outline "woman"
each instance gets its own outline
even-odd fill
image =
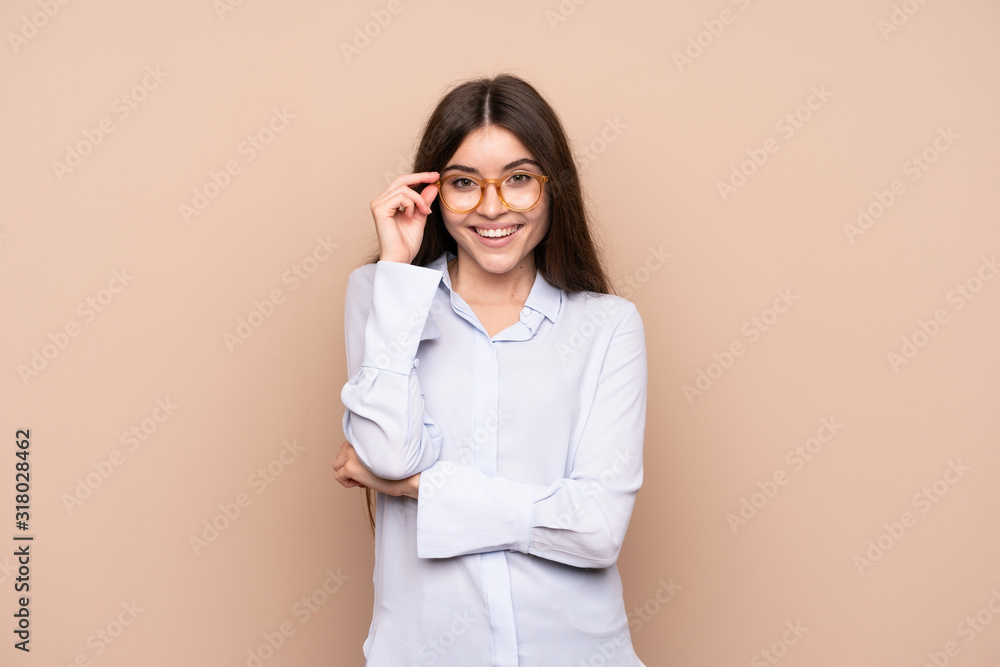
[[[334,464],[337,480],[346,487],[361,486],[377,491],[375,526],[374,615],[364,651],[369,667],[424,665],[519,667],[642,666],[632,647],[616,562],[642,479],[642,452],[646,399],[646,356],[642,320],[632,303],[611,294],[588,229],[577,172],[562,126],[551,107],[532,86],[515,76],[503,75],[463,83],[444,96],[427,122],[411,174],[399,176],[371,204],[379,245],[379,261],[352,271],[346,292],[346,339],[350,380],[343,389],[345,442]]]

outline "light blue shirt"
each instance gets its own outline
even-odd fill
[[[348,278],[345,321],[349,379],[342,392],[344,432],[366,466],[377,476],[398,480],[421,472],[418,499],[377,494],[373,618],[364,648],[368,667],[446,666],[451,667],[642,667],[632,647],[616,563],[642,479],[642,454],[646,406],[647,367],[643,324],[634,304],[617,296],[558,290],[537,273],[519,320],[491,338],[467,303],[451,289],[446,253],[426,267],[383,261],[358,268]]]

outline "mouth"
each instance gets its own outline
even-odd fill
[[[523,227],[523,224],[517,224],[509,227],[499,228],[485,228],[473,227],[473,229],[480,237],[487,238],[501,238],[513,235]]]

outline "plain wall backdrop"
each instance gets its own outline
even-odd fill
[[[619,562],[634,644],[646,665],[993,666],[1000,658],[1000,542],[998,538],[1000,251],[997,153],[1000,148],[1000,5],[990,0],[621,2],[570,0],[495,3],[188,0],[168,2],[8,0],[1,7],[0,276],[2,287],[0,501],[0,663],[7,665],[359,666],[371,615],[373,550],[359,492],[335,484],[330,466],[342,440],[340,391],[346,380],[342,311],[346,277],[374,247],[369,202],[408,164],[427,114],[450,85],[472,76],[510,71],[532,81],[555,106],[574,145],[604,255],[620,293],[636,303],[646,325],[650,380],[644,482]],[[18,570],[15,535],[30,535],[30,654],[15,650]],[[30,518],[24,531],[15,524],[16,430],[30,428]]]

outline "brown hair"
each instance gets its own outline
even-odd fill
[[[457,85],[442,98],[426,122],[413,164],[413,173],[439,171],[447,165],[468,134],[485,126],[500,126],[515,135],[534,157],[549,180],[550,225],[545,236],[534,250],[535,266],[549,283],[568,292],[588,291],[608,294],[612,288],[593,241],[577,169],[563,126],[552,107],[531,84],[512,74],[501,74],[494,77],[476,78]],[[456,242],[447,231],[442,218],[439,200],[435,200],[428,215],[421,244],[412,264],[425,267],[446,251],[457,253]],[[373,491],[366,489],[366,504],[369,521],[374,531]],[[378,261],[377,251],[368,262]],[[422,184],[416,188],[419,192],[426,185]]]

